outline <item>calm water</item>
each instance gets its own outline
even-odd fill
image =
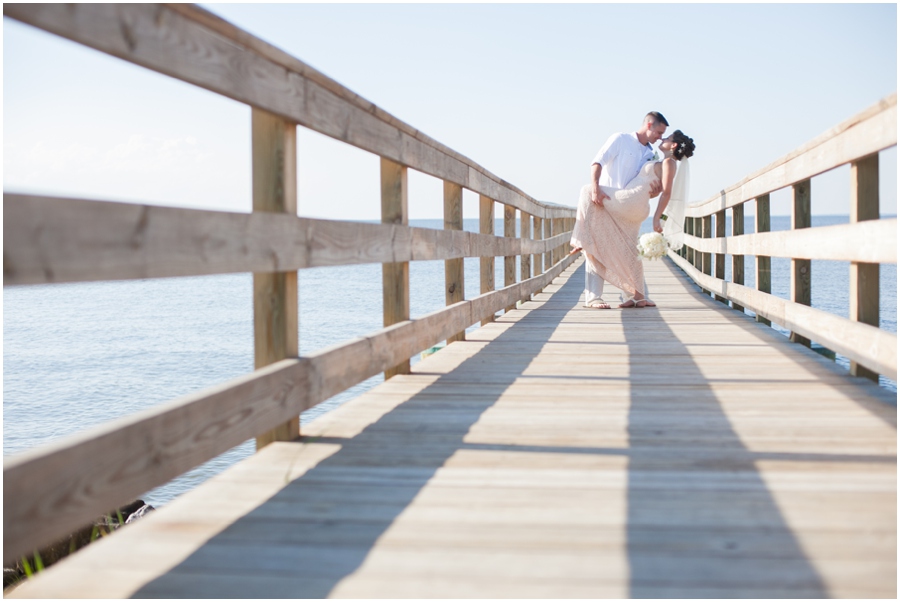
[[[252,275],[233,275],[45,286],[13,287],[4,290],[4,455],[12,454],[245,374],[253,370],[252,305]],[[380,264],[304,270],[299,273],[300,353],[307,353],[378,329],[382,327],[381,270]],[[846,317],[849,311],[849,262],[812,262],[812,306]],[[444,261],[411,263],[411,314],[418,316],[444,307]],[[144,496],[149,503],[160,506],[253,452],[254,444],[251,440]],[[881,266],[881,327],[896,333],[896,266]],[[305,422],[372,388],[383,379],[377,375],[301,415]],[[789,260],[772,259],[773,293],[787,299],[789,288]],[[466,298],[476,297],[479,291],[479,259],[465,259]],[[847,217],[813,217],[813,226],[846,223]],[[772,217],[772,230],[789,229],[789,218]],[[412,226],[441,228],[441,220],[413,220]],[[748,286],[753,286],[753,257],[748,257],[745,271]],[[498,288],[502,286],[502,257],[494,265]],[[465,220],[465,229],[477,232],[477,220]],[[896,382],[883,380],[882,385],[896,391]],[[496,233],[502,234],[502,220],[496,220]],[[745,231],[754,231],[751,219]],[[839,355],[837,362],[849,365]]]

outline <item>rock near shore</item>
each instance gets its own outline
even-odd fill
[[[142,500],[137,500],[120,508],[115,509],[56,542],[37,551],[37,555],[33,554],[19,560],[13,564],[4,566],[3,577],[3,587],[6,588],[26,577],[25,562],[36,572],[36,558],[39,556],[42,566],[46,568],[72,553],[88,545],[93,541],[141,518],[154,510],[153,506],[147,504]]]

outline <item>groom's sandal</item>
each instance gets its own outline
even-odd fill
[[[611,309],[610,304],[600,301],[595,301],[591,303],[583,306],[587,308],[600,309]]]

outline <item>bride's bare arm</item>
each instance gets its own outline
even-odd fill
[[[667,206],[671,196],[674,177],[677,168],[675,159],[667,158],[661,163],[662,174],[660,179],[662,184],[662,191],[653,220],[653,230],[662,233],[661,216]]]

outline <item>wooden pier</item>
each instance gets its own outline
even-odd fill
[[[897,263],[897,220],[880,217],[878,153],[897,143],[896,93],[741,181],[686,209],[686,247],[644,267],[655,308],[599,310],[582,308],[582,260],[566,255],[575,213],[570,207],[540,201],[290,56],[194,5],[5,4],[3,15],[247,104],[252,108],[253,214],[244,214],[4,193],[4,286],[253,272],[255,370],[247,375],[4,460],[4,563],[15,561],[251,438],[258,452],[170,504],[48,568],[6,594],[13,597],[479,597],[810,597],[897,598],[896,395],[874,383],[880,374],[897,380],[897,334],[879,329],[879,265]],[[380,157],[382,224],[298,217],[296,128],[304,126]],[[298,355],[297,271],[309,267],[382,263],[384,328],[309,355]],[[851,168],[850,224],[810,229],[812,177],[843,165]],[[850,262],[850,319],[811,308],[811,260]],[[444,230],[409,227],[408,169],[440,178],[444,186]],[[410,316],[409,261],[445,260],[445,308],[424,316]],[[385,383],[309,424],[298,424],[301,412],[383,371]],[[792,189],[792,230],[769,233],[769,193]],[[791,259],[791,298],[771,295],[771,256]],[[462,232],[462,190],[480,195],[479,232]],[[480,257],[481,293],[465,292],[464,257]],[[809,348],[814,342],[850,359],[849,372]],[[756,204],[756,232],[742,232],[746,203]],[[443,340],[449,346],[411,367],[409,359]],[[744,285],[744,256],[755,257],[755,288]],[[495,291],[494,258],[504,257],[504,287]],[[493,236],[495,214],[504,218],[504,236]],[[791,331],[790,339],[770,329],[773,322]],[[725,212],[732,211],[733,231],[725,233]]]
[[[834,363],[706,297],[671,262],[647,264],[649,287],[660,308],[603,311],[581,308],[583,269],[573,265],[535,298],[366,394],[304,426],[302,441],[275,443],[140,522],[88,548],[13,592],[16,597],[331,597],[402,598],[809,597],[892,598],[896,597],[896,411],[891,393],[864,379],[851,378]]]

